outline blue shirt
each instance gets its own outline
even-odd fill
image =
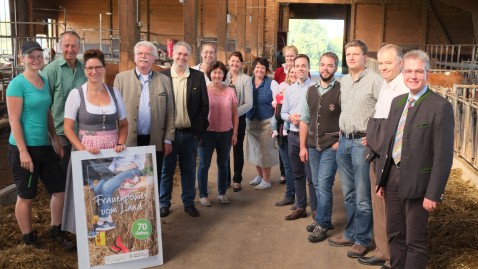
[[[150,103],[150,99],[149,82],[153,75],[152,71],[147,75],[143,75],[138,72],[138,70],[135,70],[139,81],[141,82],[141,93],[138,112],[138,116],[137,133],[140,135],[149,135],[150,133],[151,126]]]
[[[307,89],[315,83],[308,77],[307,80],[302,84],[298,81],[290,86],[286,92],[283,103],[281,112],[281,116],[284,121],[290,122],[289,118],[290,114],[301,114],[302,112],[303,106],[306,101]],[[292,131],[298,132],[300,127],[292,124],[289,127],[291,132]]]
[[[271,87],[272,81],[269,77],[265,77],[261,83],[256,89],[254,81],[254,77],[252,77],[253,95],[253,105],[251,109],[246,113],[246,116],[249,120],[256,119],[260,121],[270,118],[274,115],[274,108],[272,107],[272,103],[273,99]]]

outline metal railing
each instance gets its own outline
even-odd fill
[[[454,84],[453,89],[436,87],[430,86],[431,89],[451,102],[453,106],[455,123],[455,128],[454,147],[455,153],[459,155],[477,170],[478,170],[478,101],[478,85],[460,85]]]

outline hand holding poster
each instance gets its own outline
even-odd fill
[[[113,150],[102,150],[100,154],[94,155],[84,151],[72,152],[72,159],[74,190],[76,213],[79,268],[143,268],[162,264],[161,231],[158,210],[159,206],[158,193],[155,149],[152,145],[147,147],[131,147],[121,153],[117,153]]]

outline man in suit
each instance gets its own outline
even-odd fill
[[[383,199],[381,199],[374,194],[376,190],[376,171],[378,167],[376,164],[379,157],[379,152],[383,147],[383,134],[385,133],[386,123],[392,100],[397,96],[410,92],[405,83],[401,70],[403,62],[403,54],[400,48],[393,44],[387,44],[380,49],[377,54],[378,67],[383,80],[383,82],[375,108],[374,118],[370,118],[367,125],[367,137],[366,142],[370,152],[367,159],[371,161],[370,177],[373,218],[373,234],[376,247],[372,256],[368,257],[360,257],[357,262],[367,265],[381,265],[383,269],[389,268],[389,253],[388,240],[386,232],[385,209],[385,204]]]
[[[409,93],[394,98],[391,105],[387,126],[385,138],[386,145],[385,150],[381,155],[380,162],[383,169],[377,177],[377,195],[385,198],[387,235],[390,247],[390,262],[392,268],[425,268],[427,260],[427,224],[429,215],[443,198],[443,194],[453,162],[453,143],[454,117],[451,104],[447,100],[431,91],[426,85],[430,67],[429,57],[425,52],[418,50],[413,50],[404,55],[403,75],[406,86],[410,89]]]
[[[157,171],[161,171],[163,157],[171,153],[172,149],[172,140],[174,140],[174,102],[171,82],[169,78],[162,74],[154,71],[152,67],[158,56],[156,47],[150,41],[139,41],[134,48],[134,59],[136,66],[134,69],[122,72],[117,75],[114,82],[114,87],[119,89],[124,101],[127,117],[129,120],[127,141],[125,146],[137,146],[156,145],[156,157]]]
[[[167,217],[170,212],[173,177],[176,165],[176,162],[179,158],[179,167],[181,171],[181,175],[182,199],[185,211],[192,217],[198,217],[199,213],[194,204],[196,175],[195,169],[196,164],[197,148],[200,141],[208,126],[208,116],[209,110],[208,97],[204,73],[188,67],[189,58],[192,50],[190,45],[183,41],[178,41],[173,48],[173,58],[174,62],[172,68],[162,72],[172,81],[175,104],[175,136],[172,150],[172,154],[168,155],[164,160],[161,176],[160,201],[160,213],[161,217]]]

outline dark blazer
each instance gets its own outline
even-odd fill
[[[400,184],[399,195],[402,199],[407,198],[421,198],[425,197],[436,202],[441,202],[453,161],[454,127],[454,116],[452,106],[449,101],[428,89],[418,100],[414,102],[414,106],[409,109],[405,125],[403,137],[400,167]],[[393,99],[386,129],[384,152],[380,155],[385,157],[379,159],[379,165],[383,168],[377,176],[377,185],[381,187],[385,186],[387,181],[390,170],[393,164],[392,151],[396,131],[409,94],[404,94]]]
[[[205,133],[209,125],[208,118],[209,110],[209,106],[207,89],[205,80],[203,72],[190,68],[189,67],[190,74],[187,80],[187,109],[189,118],[191,123],[191,127],[194,135],[199,139],[201,139],[203,134]],[[168,69],[162,71],[163,74],[170,78],[172,84],[171,71],[172,70]]]

